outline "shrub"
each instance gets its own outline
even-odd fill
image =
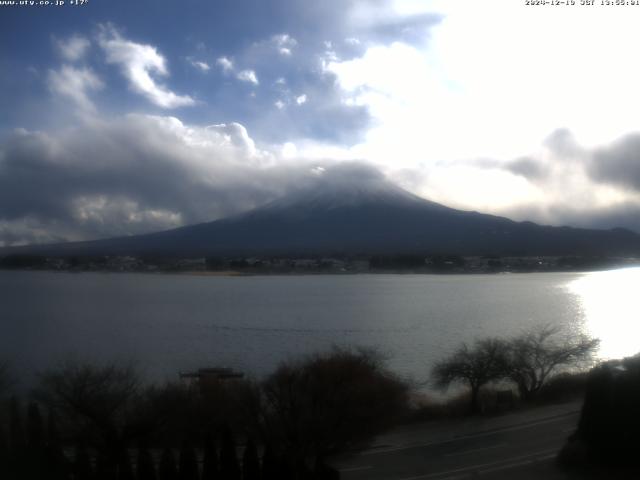
[[[263,429],[288,457],[297,469],[314,464],[316,459],[332,453],[336,453],[370,439],[376,434],[390,426],[407,411],[409,402],[409,386],[386,369],[379,354],[370,350],[353,350],[334,348],[331,352],[308,357],[297,363],[284,363],[262,384],[263,400]]]

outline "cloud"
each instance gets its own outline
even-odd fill
[[[252,112],[252,118],[246,120],[254,131],[259,131],[263,140],[275,143],[281,143],[309,138],[321,141],[353,142],[358,141],[369,125],[370,117],[366,106],[346,102],[346,96],[337,81],[334,73],[322,68],[322,59],[317,49],[322,43],[310,44],[307,39],[296,39],[290,34],[268,35],[264,39],[251,44],[243,50],[234,52],[233,59],[226,57],[218,64],[226,75],[239,77],[250,85],[261,85],[260,94],[252,96],[248,106],[246,90],[228,82],[222,85],[220,94],[229,102],[239,105],[238,110]],[[288,45],[290,49],[295,43],[295,57],[290,57],[279,52],[279,46]],[[236,65],[251,66],[251,70],[242,70]],[[305,108],[286,108],[305,104]]]
[[[224,74],[225,73],[229,73],[234,71],[234,65],[232,61],[228,58],[224,56],[217,58],[216,64],[220,66]]]
[[[385,175],[376,167],[368,163],[360,161],[344,161],[328,166],[317,166],[312,169],[313,174],[322,178],[322,182],[332,186],[336,184],[351,185],[355,186],[375,182],[382,182],[386,180]]]
[[[245,127],[237,122],[233,122],[226,124],[217,124],[206,127],[207,131],[215,132],[221,136],[221,146],[232,146],[240,150],[245,155],[252,158],[257,152],[254,141],[249,135]]]
[[[100,78],[89,68],[78,68],[68,65],[64,65],[58,70],[50,70],[48,76],[48,85],[50,90],[55,94],[70,99],[81,111],[94,111],[95,107],[89,96],[89,92],[98,90],[103,88],[104,84]]]
[[[265,140],[271,142],[299,141],[304,138],[325,142],[351,145],[363,141],[373,122],[370,105],[358,99],[355,92],[344,89],[339,73],[322,67],[328,62],[344,62],[363,56],[369,48],[399,40],[416,41],[422,46],[441,17],[431,14],[398,11],[388,0],[357,0],[346,2],[331,0],[310,3],[299,0],[289,1],[270,7],[277,11],[281,7],[288,9],[286,18],[275,23],[271,30],[258,27],[252,33],[252,41],[225,48],[225,57],[219,57],[218,66],[225,75],[239,77],[250,85],[261,85],[260,93],[251,97],[235,83],[225,82],[220,86],[218,96],[235,107],[239,115],[251,115],[251,118],[238,116]],[[383,64],[380,68],[388,78],[391,70]],[[286,108],[304,104],[306,108]],[[415,58],[408,59],[415,64]]]
[[[542,142],[542,148],[534,154],[505,162],[483,159],[474,161],[475,164],[487,168],[501,168],[532,181],[547,183],[555,179],[566,177],[571,170],[575,176],[579,172],[595,184],[619,188],[640,194],[640,133],[636,132],[625,135],[609,143],[592,147],[584,147],[577,142],[570,130],[562,128],[556,130]]]
[[[238,80],[256,85],[260,84],[259,83],[257,76],[254,70],[247,69],[241,71],[237,73],[237,76]]]
[[[583,151],[573,134],[568,128],[557,128],[543,141],[543,145],[557,154],[567,159],[582,154]]]
[[[349,30],[337,26],[336,31],[347,35],[330,37],[331,47],[324,57],[327,70],[335,74],[338,85],[349,102],[366,107],[372,117],[371,126],[358,153],[377,162],[401,160],[407,167],[481,156],[503,160],[521,157],[547,133],[557,127],[568,126],[583,145],[601,144],[636,127],[640,97],[635,93],[640,71],[628,60],[633,54],[630,39],[638,39],[637,18],[602,10],[604,17],[587,10],[569,12],[527,11],[509,1],[480,2],[461,0],[454,2],[374,2],[370,5],[357,2],[345,21],[353,27]],[[417,12],[420,4],[442,13]],[[616,88],[606,89],[592,86],[610,84],[616,80]],[[303,45],[304,39],[296,31],[292,31]],[[545,29],[544,39],[535,33]],[[607,32],[595,37],[594,31]],[[344,38],[358,38],[357,43]]]
[[[276,48],[279,54],[286,56],[290,56],[292,53],[292,49],[297,45],[298,41],[287,34],[279,34],[271,37],[271,42]]]
[[[607,146],[595,149],[588,166],[588,171],[592,179],[596,181],[608,183],[619,186],[626,189],[630,189],[636,192],[640,192],[640,133],[633,133],[624,136],[611,144]]]
[[[239,80],[243,82],[250,83],[254,85],[258,85],[259,81],[256,73],[254,70],[248,69],[241,70],[236,72],[235,64],[232,60],[225,56],[217,58],[216,64],[222,69],[222,72],[226,75],[235,74],[235,77]]]
[[[189,126],[172,116],[126,115],[108,120],[93,118],[71,128],[52,133],[17,130],[0,144],[0,244],[89,239],[154,231],[221,218],[265,203],[309,181],[313,176],[311,169],[323,164],[329,169],[330,163],[295,158],[287,159],[280,155],[277,148],[266,150],[257,148],[244,126],[237,123],[218,124],[205,127]]]
[[[54,44],[58,52],[66,61],[73,62],[80,60],[85,56],[91,45],[91,42],[85,37],[78,35],[73,35],[65,40],[54,38]]]
[[[323,67],[329,62],[344,62],[363,56],[368,48],[387,44],[398,40],[415,41],[423,45],[428,38],[430,30],[441,19],[438,15],[397,11],[389,0],[348,1],[330,0],[312,3],[294,0],[286,2],[287,16],[285,21],[277,24],[278,34],[268,31],[256,32],[262,37],[229,49],[227,59],[233,58],[233,63],[226,63],[225,72],[230,75],[249,67],[254,71],[261,87],[260,94],[248,99],[246,92],[228,82],[220,88],[224,91],[224,98],[238,106],[239,111],[253,113],[259,111],[260,115],[244,121],[264,139],[273,142],[298,141],[303,138],[312,139],[322,142],[353,145],[364,140],[374,120],[369,103],[360,101],[355,92],[345,90],[338,72]],[[381,65],[381,69],[387,78],[393,70]],[[305,108],[287,108],[305,103]]]
[[[364,33],[376,43],[387,44],[400,41],[410,44],[418,44],[422,43],[429,38],[431,28],[440,23],[443,19],[442,14],[430,13],[422,13],[411,15],[389,15],[375,16],[373,20],[369,24],[365,23]],[[354,39],[349,39],[344,42],[353,45],[359,45],[359,43],[352,40]]]
[[[569,226],[581,228],[606,229],[625,228],[640,233],[640,201],[626,201],[608,206],[601,206],[597,208],[583,208],[579,205],[570,205],[554,203],[548,205],[542,204],[531,204],[516,206],[503,210],[500,214],[518,220],[529,220],[544,224],[550,224],[558,226]]]
[[[621,155],[612,152],[633,152],[638,141],[619,140],[627,147],[620,149],[616,143],[593,150],[580,148],[584,155],[562,163],[555,142],[543,141],[540,149],[528,156],[505,162],[487,159],[468,165],[444,165],[432,170],[386,168],[384,176],[376,167],[360,162],[328,160],[329,156],[313,156],[291,144],[258,147],[244,126],[238,123],[222,123],[203,127],[186,124],[172,116],[127,115],[108,119],[88,116],[76,126],[49,133],[17,130],[0,143],[0,245],[99,238],[156,231],[220,218],[258,206],[289,192],[316,184],[319,178],[328,183],[348,181],[357,184],[382,180],[386,174],[417,193],[446,204],[545,223],[607,228],[622,226],[640,229],[640,197],[616,189],[617,176],[593,179],[589,171],[595,152],[608,155],[605,161],[612,167],[621,157],[633,173],[632,153]],[[442,183],[444,196],[438,196],[438,183],[444,175],[450,176]],[[491,204],[492,197],[505,202]],[[539,174],[546,169],[550,170],[548,175]]]
[[[168,71],[165,58],[153,46],[133,42],[123,38],[112,26],[103,26],[98,38],[99,44],[106,54],[106,62],[120,66],[124,75],[128,80],[132,90],[144,96],[152,103],[162,108],[169,109],[193,105],[195,101],[189,96],[176,94],[163,85],[158,83],[151,75],[168,76]]]
[[[511,174],[500,179],[502,186],[510,183],[522,194],[517,202],[515,192],[506,198],[507,202],[501,205],[496,203],[488,207],[490,211],[520,220],[528,219],[542,223],[598,228],[628,227],[640,231],[640,164],[636,161],[640,156],[640,133],[626,135],[609,143],[588,148],[578,143],[571,131],[563,128],[556,130],[541,143],[540,148],[526,156],[506,161],[486,158],[464,162],[472,168],[465,174],[479,184],[483,177],[493,172],[497,175],[501,172]],[[466,205],[473,205],[473,199],[467,198]],[[474,167],[480,169],[474,175],[472,171]],[[468,186],[470,192],[478,187]],[[497,181],[492,188],[498,189]]]
[[[259,60],[259,57],[279,57],[280,61],[284,60],[288,61],[290,57],[292,57],[294,50],[299,44],[298,40],[287,33],[279,33],[281,34],[271,35],[252,43],[246,50],[244,54],[248,53],[252,60]]]
[[[533,181],[546,179],[549,173],[549,169],[545,165],[533,158],[523,157],[507,163],[504,168],[515,174],[519,175]]]
[[[203,72],[205,72],[209,71],[211,67],[208,63],[200,61],[197,61],[189,58],[188,60],[191,65],[195,68]]]

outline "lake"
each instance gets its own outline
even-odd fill
[[[489,335],[507,336],[544,323],[561,324],[568,336],[584,332],[602,339],[600,356],[607,359],[640,352],[640,329],[637,287],[640,283],[640,268],[593,273],[544,273],[477,275],[388,275],[384,274],[232,277],[156,274],[21,272],[0,271],[0,358],[7,359],[26,383],[35,371],[54,366],[68,359],[135,362],[151,379],[177,379],[177,372],[205,366],[229,366],[259,377],[271,371],[280,361],[339,345],[377,346],[389,356],[389,365],[400,374],[422,381],[426,379],[431,365],[462,342]]]

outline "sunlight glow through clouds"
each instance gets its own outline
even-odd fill
[[[488,115],[489,123],[510,121],[539,137],[551,129],[567,125],[574,133],[582,144],[591,145],[605,142],[638,126],[640,118],[636,112],[640,103],[637,88],[640,72],[633,64],[631,52],[640,39],[637,27],[640,12],[636,9],[615,10],[600,8],[546,9],[526,8],[519,2],[497,0],[492,2],[447,2],[443,7],[448,14],[442,24],[435,29],[432,48],[444,72],[456,83],[467,98],[486,113],[493,107],[493,114]]]
[[[511,0],[397,1],[391,6],[397,15],[412,15],[433,12],[442,14],[442,20],[424,32],[424,43],[370,44],[361,56],[348,60],[326,57],[324,71],[334,75],[343,92],[345,104],[366,106],[374,121],[361,142],[345,149],[352,157],[370,160],[388,170],[413,169],[424,173],[425,182],[412,188],[414,192],[444,203],[499,213],[503,209],[536,204],[541,212],[552,211],[555,204],[605,207],[633,199],[632,193],[593,183],[586,170],[589,152],[575,162],[564,153],[546,151],[542,144],[556,129],[567,128],[582,149],[604,146],[621,136],[640,129],[640,71],[635,64],[635,45],[640,44],[640,9],[570,8],[533,8]],[[547,167],[547,175],[538,182],[497,167],[523,157],[532,155]],[[378,11],[357,11],[360,20],[372,22],[382,14]],[[496,164],[495,171],[473,167],[473,162],[486,158]],[[318,156],[322,145],[311,149]],[[335,156],[334,147],[325,150]]]
[[[553,130],[565,126],[571,129],[582,144],[595,146],[640,126],[640,97],[637,93],[640,74],[629,54],[640,40],[640,32],[636,27],[639,13],[586,8],[544,9],[526,8],[519,2],[497,0],[484,2],[465,1],[428,3],[446,16],[434,27],[424,49],[397,42],[387,46],[371,46],[360,59],[329,62],[327,69],[336,74],[341,86],[355,98],[355,103],[369,106],[379,126],[370,132],[359,151],[388,158],[393,145],[400,157],[410,162],[419,159],[430,161],[489,156],[506,159],[527,153]],[[410,2],[398,2],[398,10],[407,9]]]
[[[472,205],[474,210],[481,211],[504,208],[526,203],[531,201],[544,202],[544,193],[520,177],[514,177],[506,172],[494,170],[479,171],[473,168],[462,166],[445,168],[437,168],[432,171],[427,187],[420,191],[423,196],[437,202],[441,202],[453,207],[465,209]]]

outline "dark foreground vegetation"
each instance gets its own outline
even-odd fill
[[[640,429],[640,355],[619,361],[607,362],[591,370],[588,375],[584,403],[576,432],[571,436],[560,454],[560,463],[568,470],[578,472],[589,478],[624,478],[635,479],[640,478],[640,461],[638,455],[640,444],[638,433]]]
[[[5,402],[0,437],[1,479],[103,479],[116,480],[222,479],[227,480],[280,479],[339,479],[339,473],[324,462],[328,456],[362,444],[403,416],[409,403],[409,387],[384,368],[378,356],[370,351],[337,349],[325,355],[316,355],[299,362],[284,364],[263,381],[202,379],[198,382],[145,386],[133,369],[111,366],[70,365],[42,373],[39,384],[26,402],[14,398]]]
[[[37,385],[22,399],[11,395],[10,373],[6,366],[0,367],[0,479],[106,480],[237,480],[338,479],[341,475],[327,463],[332,456],[365,447],[379,433],[403,422],[439,418],[450,415],[452,405],[467,414],[492,413],[491,403],[500,410],[560,400],[587,392],[579,428],[562,455],[566,464],[603,464],[632,458],[638,444],[634,436],[640,428],[640,359],[604,364],[584,373],[598,342],[586,337],[564,338],[556,328],[542,327],[509,339],[488,338],[464,345],[433,367],[432,377],[441,388],[457,381],[466,387],[463,405],[456,398],[446,403],[426,407],[418,401],[412,386],[389,371],[378,353],[367,349],[337,349],[283,364],[262,381],[229,376],[189,377],[182,381],[155,385],[145,384],[134,368],[111,365],[101,366],[72,363],[40,373]]]

